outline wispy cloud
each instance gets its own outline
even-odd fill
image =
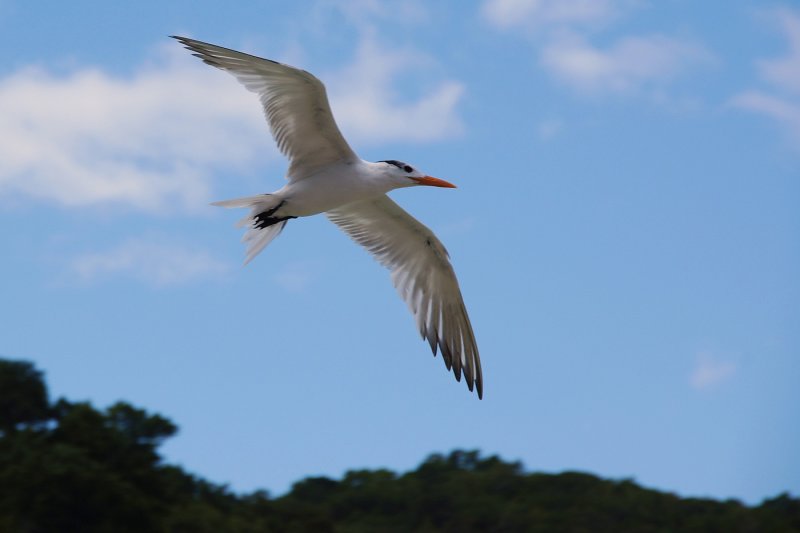
[[[254,168],[270,157],[278,158],[256,96],[246,91],[232,77],[200,63],[174,43],[160,47],[157,59],[124,78],[93,67],[79,68],[66,75],[56,75],[43,68],[25,68],[0,80],[0,197],[12,195],[54,203],[70,208],[112,204],[140,210],[159,211],[204,207],[210,199],[215,175],[222,170]],[[456,134],[462,126],[456,109],[464,88],[460,83],[447,79],[415,98],[402,98],[395,89],[402,67],[425,69],[428,59],[424,54],[381,46],[374,37],[364,34],[352,62],[326,76],[335,112],[357,149],[359,145],[399,140],[430,141]]]
[[[542,65],[557,78],[578,91],[591,93],[606,92],[629,92],[665,84],[693,65],[707,61],[710,57],[703,47],[682,40],[661,35],[635,36],[621,38],[605,49],[593,45],[580,35],[572,34],[552,39],[543,49],[540,58]]]
[[[632,12],[639,2],[635,0],[486,0],[483,5],[482,14],[491,25],[503,31],[514,31],[528,37],[537,54],[540,65],[556,79],[582,94],[657,92],[692,67],[709,61],[713,55],[703,46],[688,39],[660,34],[622,35],[610,40],[606,37],[603,46],[596,44],[597,35],[610,30],[616,20]]]
[[[689,383],[693,389],[702,391],[712,389],[729,380],[735,375],[737,368],[735,363],[727,360],[723,360],[705,352],[702,352],[697,355],[694,367],[691,372],[689,378]]]
[[[584,24],[595,25],[606,22],[615,16],[625,2],[606,0],[487,0],[483,5],[482,11],[485,18],[494,25],[500,28],[520,27],[537,30],[554,25],[568,25]]]
[[[788,41],[789,49],[784,57],[759,61],[758,66],[764,80],[781,89],[796,94],[800,94],[800,10],[792,10],[787,8],[774,11],[774,18],[777,24],[783,32]]]
[[[96,282],[119,277],[133,279],[154,286],[177,285],[221,277],[230,269],[229,265],[214,258],[205,251],[162,242],[154,242],[135,238],[105,251],[88,253],[75,258],[71,262],[71,271],[83,282]]]
[[[442,81],[425,95],[412,100],[402,98],[394,88],[398,73],[416,70],[422,72],[430,60],[425,54],[408,49],[391,49],[384,47],[372,35],[366,35],[359,43],[354,63],[332,76],[329,83],[333,111],[340,120],[344,131],[358,142],[373,143],[397,140],[430,141],[452,136],[461,132],[464,127],[456,109],[465,90],[462,83],[451,80]]]
[[[325,75],[323,81],[327,84],[333,110],[348,138],[358,144],[374,144],[392,141],[409,141],[422,142],[439,140],[460,134],[464,127],[458,110],[465,88],[464,83],[451,79],[444,79],[436,72],[438,65],[432,56],[417,48],[410,42],[386,42],[382,28],[388,25],[416,30],[430,21],[427,4],[416,0],[395,0],[388,2],[377,0],[321,0],[316,5],[316,16],[328,29],[332,15],[341,16],[346,24],[358,35],[354,58],[351,63],[333,72],[319,72]],[[421,95],[416,81],[411,86],[407,80],[420,80],[434,80]],[[417,95],[412,98],[403,95],[405,88]]]
[[[353,25],[358,29],[362,30],[367,27],[372,27],[377,23],[386,23],[412,25],[426,22],[430,19],[428,9],[425,2],[417,0],[317,0],[314,4],[314,15],[318,21],[327,26],[330,20],[328,16],[332,10],[342,15]]]
[[[291,262],[283,267],[273,278],[273,281],[286,291],[294,293],[304,292],[308,289],[316,278],[318,270],[316,264],[309,262]]]
[[[788,42],[788,50],[785,56],[774,59],[764,59],[757,63],[759,78],[768,88],[760,90],[753,89],[742,92],[732,99],[732,104],[742,109],[761,114],[782,124],[788,131],[796,146],[800,149],[800,11],[787,9],[773,11],[770,17],[784,34]]]
[[[556,118],[541,120],[537,125],[536,132],[539,139],[544,141],[551,140],[563,132],[565,126],[563,120]]]
[[[39,68],[27,68],[0,80],[0,194],[20,194],[72,207],[102,204],[119,204],[146,210],[162,210],[169,205],[184,207],[206,204],[209,198],[210,173],[218,167],[247,165],[268,145],[257,103],[231,81],[169,55],[157,65],[145,67],[128,78],[114,76],[95,68],[83,68],[66,75],[56,75]]]

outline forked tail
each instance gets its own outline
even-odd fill
[[[281,233],[288,220],[296,217],[286,217],[274,216],[275,212],[283,205],[283,201],[271,194],[263,194],[255,196],[213,202],[212,205],[228,208],[250,208],[250,213],[237,223],[237,227],[247,227],[246,231],[242,238],[242,242],[246,243],[246,256],[244,264],[248,263],[274,239]]]

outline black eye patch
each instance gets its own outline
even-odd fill
[[[384,161],[379,161],[395,166],[400,169],[404,170],[405,172],[409,173],[413,172],[413,168],[409,165],[400,161],[394,160],[382,160]]]

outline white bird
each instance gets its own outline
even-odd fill
[[[360,159],[344,139],[333,117],[323,83],[312,74],[288,65],[184,37],[172,36],[206,63],[231,73],[250,91],[258,95],[277,146],[289,160],[285,186],[272,193],[216,202],[216,206],[251,209],[238,226],[248,228],[242,240],[247,243],[246,263],[250,261],[282,231],[288,220],[323,213],[354,240],[373,254],[378,261],[390,270],[393,283],[413,314],[422,337],[428,341],[435,357],[438,348],[447,367],[460,382],[462,371],[469,390],[475,389],[482,399],[482,371],[475,337],[447,251],[432,231],[410,215],[386,195],[390,190],[421,185],[454,188],[454,184],[427,175],[398,160],[371,162]]]

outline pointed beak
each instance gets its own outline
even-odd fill
[[[410,178],[418,184],[421,185],[440,187],[449,188],[456,188],[456,185],[441,179],[429,176],[425,176],[420,178]]]

